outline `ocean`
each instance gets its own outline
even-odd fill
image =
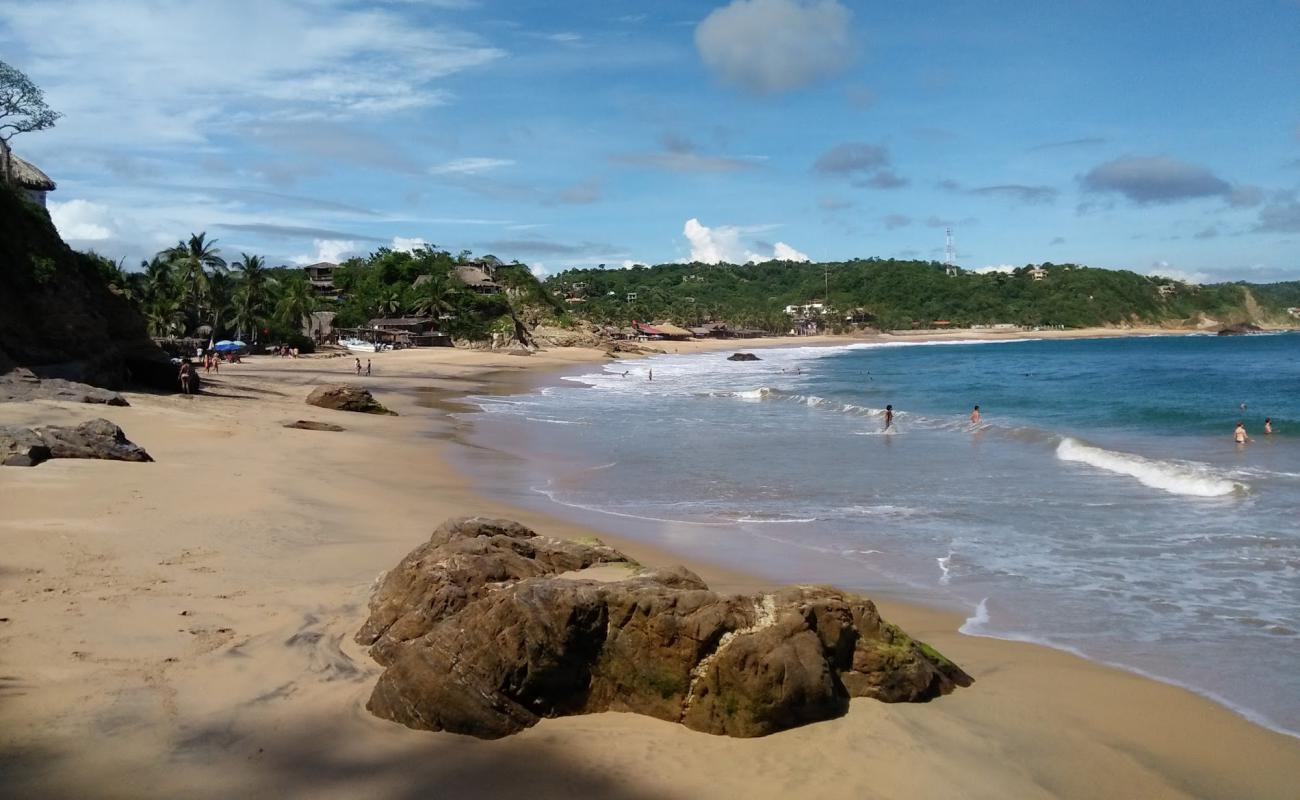
[[[953,609],[967,616],[964,633],[1042,643],[1188,687],[1274,729],[1300,736],[1300,333],[1240,337],[1176,336],[1113,339],[871,344],[760,349],[758,362],[729,362],[726,351],[607,363],[522,396],[476,398],[486,416],[472,415],[475,441],[514,458],[492,462],[492,481],[510,502],[524,503],[697,557],[789,582],[824,583]],[[1254,441],[1238,447],[1231,436],[1239,418]],[[470,448],[464,456],[470,471],[490,469]],[[884,430],[884,406],[895,408],[895,426]],[[984,416],[977,426],[968,417],[976,403]],[[1263,418],[1271,416],[1276,433],[1264,436]]]

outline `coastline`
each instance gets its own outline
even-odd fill
[[[730,740],[623,713],[548,720],[520,735],[494,743],[408,730],[371,718],[363,705],[379,669],[350,638],[364,618],[370,583],[450,515],[510,515],[550,536],[597,536],[646,563],[682,562],[661,548],[495,501],[448,463],[465,421],[449,416],[458,396],[517,391],[571,367],[604,360],[597,350],[556,350],[525,358],[479,351],[415,350],[374,356],[376,375],[358,379],[348,369],[351,359],[256,359],[216,376],[210,398],[131,396],[128,409],[58,403],[0,404],[0,422],[56,423],[107,416],[156,457],[156,465],[55,461],[33,469],[0,471],[0,493],[8,508],[0,523],[0,675],[0,772],[15,792],[48,796],[226,796],[239,792],[283,796],[417,795],[420,790],[492,795],[528,786],[534,794],[652,797],[722,794],[836,796],[1291,796],[1300,768],[1300,740],[1270,732],[1191,692],[1036,645],[960,635],[961,616],[886,599],[878,601],[883,616],[939,649],[977,678],[974,686],[928,704],[893,706],[858,699],[844,718],[756,740]],[[388,418],[324,411],[301,403],[313,383],[362,382],[403,416]],[[882,340],[858,337],[792,337],[787,340],[683,342],[681,352]],[[703,561],[687,564],[721,592],[765,588],[766,581]],[[280,424],[297,418],[327,420],[348,428],[340,434],[290,430]],[[975,339],[965,330],[934,339]]]

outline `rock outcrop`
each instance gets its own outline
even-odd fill
[[[74,251],[62,241],[47,212],[0,184],[0,374],[24,366],[43,379],[58,378],[115,389],[131,382],[165,391],[177,391],[176,370],[164,353],[149,340],[144,319],[106,276],[103,259]]]
[[[341,432],[346,429],[336,424],[320,422],[311,420],[297,420],[290,423],[285,423],[284,427],[289,428],[318,431],[335,432]]]
[[[7,466],[33,466],[52,458],[79,458],[145,462],[153,461],[152,457],[142,448],[127,439],[120,427],[102,418],[89,421],[73,427],[59,426],[45,426],[33,428],[18,426],[0,426],[0,464]]]
[[[599,543],[585,544],[541,537],[514,521],[474,519],[450,520],[382,579],[371,600],[371,615],[356,637],[385,668],[367,705],[374,714],[412,727],[496,738],[516,733],[547,717],[614,710],[641,713],[706,732],[741,737],[759,736],[845,714],[850,697],[870,697],[887,702],[926,701],[972,681],[954,664],[881,619],[872,601],[828,587],[791,587],[770,594],[725,596],[712,592],[699,577],[682,568],[641,574],[626,580],[605,583],[558,576],[599,563],[626,562],[624,555]]]
[[[20,367],[0,376],[0,402],[34,400],[39,399],[121,406],[130,405],[121,395],[115,392],[81,383],[55,378],[41,379],[30,370]]]
[[[345,411],[376,414],[396,415],[396,412],[391,411],[376,401],[368,390],[354,385],[341,384],[321,386],[312,391],[305,401],[309,404],[330,409]]]
[[[738,352],[728,356],[727,360],[735,362],[756,361],[760,361],[761,359],[752,353],[744,352]]]
[[[1262,328],[1251,323],[1240,323],[1222,328],[1217,333],[1218,336],[1227,336],[1244,335],[1261,332]]]

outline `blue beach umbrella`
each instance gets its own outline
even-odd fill
[[[241,341],[221,340],[214,345],[214,349],[219,352],[226,352],[243,349],[247,346]]]

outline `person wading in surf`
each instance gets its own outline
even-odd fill
[[[887,405],[885,411],[885,421],[884,430],[889,430],[892,425],[894,414],[892,409],[892,405]]]
[[[1250,440],[1245,429],[1243,421],[1239,421],[1234,432],[1234,440],[1239,445],[1244,445]]]
[[[975,405],[970,417],[970,421],[972,425],[978,425],[981,420],[981,414],[979,405]]]

